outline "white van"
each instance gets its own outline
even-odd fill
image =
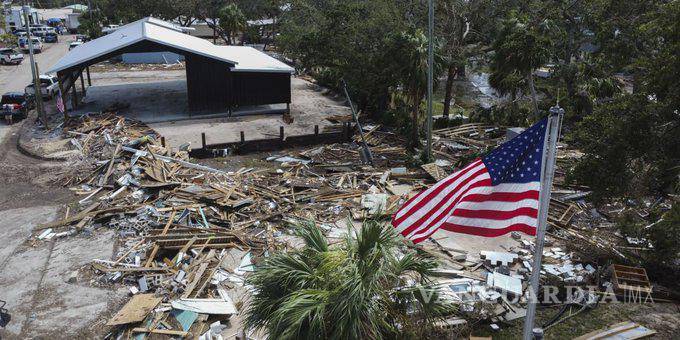
[[[44,37],[49,30],[50,32],[51,27],[43,25],[32,25],[30,28],[32,36],[33,35],[39,37]]]

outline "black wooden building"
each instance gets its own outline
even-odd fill
[[[87,74],[89,83],[89,66],[125,53],[171,52],[184,56],[186,64],[186,80],[189,110],[229,110],[244,106],[272,104],[291,104],[291,76],[293,69],[287,65],[251,47],[239,46],[217,46],[203,39],[184,34],[181,29],[170,23],[152,18],[146,18],[121,27],[114,32],[74,48],[50,69],[50,73],[57,72],[64,99],[70,91],[76,106],[78,102],[76,87],[79,79],[84,89],[84,74]]]

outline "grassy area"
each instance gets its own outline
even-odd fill
[[[613,324],[625,321],[634,321],[646,327],[656,330],[659,334],[654,338],[665,339],[673,339],[680,328],[679,322],[678,306],[671,304],[644,304],[621,303],[617,304],[600,304],[595,309],[583,312],[547,329],[545,339],[570,339]],[[520,319],[510,323],[500,325],[502,329],[497,332],[492,332],[488,326],[483,326],[472,332],[472,336],[491,336],[495,339],[517,339],[522,337],[524,319]],[[549,320],[559,311],[560,307],[539,308],[536,316],[537,324],[543,324]]]

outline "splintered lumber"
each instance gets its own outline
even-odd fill
[[[154,294],[139,294],[133,296],[113,318],[108,321],[107,325],[110,326],[139,322],[145,319],[148,313],[152,311],[161,301],[162,299],[154,296]]]
[[[201,170],[214,173],[219,173],[224,174],[224,172],[213,168],[197,164],[174,158],[160,155],[153,155],[157,158],[166,162],[175,162],[180,164],[188,168],[192,168],[194,169]],[[148,153],[146,151],[139,150],[124,146],[121,148],[125,151],[144,156]]]
[[[155,258],[156,254],[160,248],[157,244],[154,244],[153,248],[144,267],[150,267],[152,264]],[[160,235],[164,235],[168,233],[169,228],[174,221],[176,214],[177,210],[173,210],[170,217],[163,230]]]
[[[576,340],[602,340],[606,339],[629,340],[645,338],[656,334],[657,332],[640,325],[634,322],[627,321],[608,326],[604,328],[586,334],[573,339]]]
[[[191,282],[187,287],[182,297],[185,298],[189,297],[202,278],[202,277],[210,263],[209,262],[205,262],[200,264],[198,270],[195,274],[192,281]]]
[[[441,167],[434,163],[428,163],[430,164],[425,164],[420,167],[427,172],[435,181],[439,181],[447,177],[448,175]]]
[[[74,222],[79,221],[83,219],[89,215],[94,209],[98,208],[101,204],[99,201],[94,203],[75,215],[71,216],[58,221],[42,224],[35,229],[40,230],[51,228],[55,228],[70,224]]]
[[[112,172],[114,164],[115,164],[115,160],[122,146],[119,142],[114,150],[106,172],[103,177],[100,178],[99,182],[99,186],[102,186],[106,184]]]
[[[92,264],[94,267],[103,272],[110,272],[133,273],[163,273],[173,271],[169,268],[161,267],[123,267],[107,268],[104,266],[96,264]]]
[[[57,221],[39,225],[35,230],[41,230],[51,228],[56,228],[69,225],[77,221],[81,221],[85,218],[89,217],[94,218],[100,215],[122,212],[131,212],[141,207],[141,205],[121,206],[116,206],[109,208],[94,211],[101,203],[97,202],[84,210],[73,216]]]
[[[132,329],[133,334],[134,333],[150,333],[166,335],[171,335],[176,336],[185,337],[190,333],[183,331],[174,330],[158,329],[154,329],[142,328],[138,327]]]

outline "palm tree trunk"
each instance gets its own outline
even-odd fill
[[[420,105],[420,100],[422,97],[419,91],[412,94],[412,128],[411,135],[412,135],[410,143],[412,147],[417,147],[420,145],[419,140],[419,129],[418,120]]]
[[[454,64],[450,64],[448,68],[448,72],[446,84],[445,89],[445,94],[444,103],[443,116],[448,118],[450,111],[450,106],[452,98],[452,92],[453,82],[455,77],[457,73],[457,68]]]
[[[533,78],[533,70],[529,72],[528,79],[530,87],[532,99],[532,101],[534,108],[534,112],[537,117],[539,114],[539,110],[537,100],[537,96]]]

